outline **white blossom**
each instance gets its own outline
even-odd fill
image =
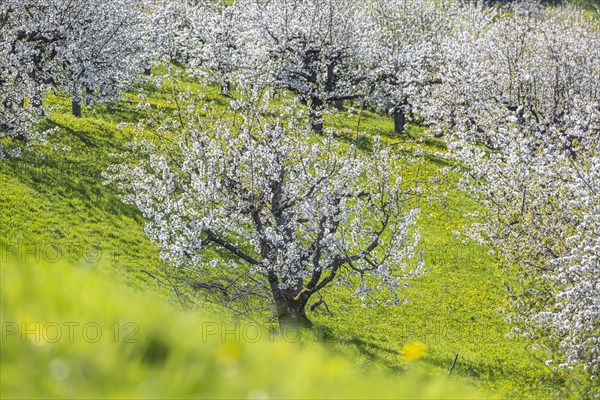
[[[368,157],[357,154],[353,148],[343,151],[331,135],[312,143],[303,139],[307,132],[293,114],[284,118],[269,119],[258,109],[245,104],[246,114],[237,117],[240,123],[217,121],[211,129],[193,125],[178,137],[179,146],[167,150],[141,143],[134,149],[141,162],[136,165],[126,164],[112,167],[111,179],[127,190],[124,200],[137,206],[148,220],[146,232],[160,248],[163,257],[171,266],[199,270],[207,265],[222,269],[215,259],[216,252],[233,260],[268,288],[281,318],[305,319],[304,308],[310,298],[342,277],[355,276],[361,281],[355,295],[363,299],[374,290],[396,291],[402,281],[423,273],[423,259],[413,260],[420,233],[414,228],[418,210],[402,206],[410,194],[396,178],[395,166],[399,161],[398,156],[378,145]],[[287,120],[285,126],[277,121]]]

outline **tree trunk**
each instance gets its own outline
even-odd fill
[[[24,133],[19,130],[19,132],[15,134],[13,133],[12,137],[16,140],[25,143],[27,142],[27,137]],[[19,107],[24,108],[25,106],[25,99],[21,99],[19,102]],[[6,125],[6,131],[12,129],[19,128],[14,126]]]
[[[74,100],[72,102],[72,115],[77,118],[81,118],[82,116],[81,104],[78,101]]]
[[[279,326],[282,331],[288,328],[309,328],[313,326],[312,323],[306,315],[305,306],[305,302],[301,300],[295,300],[286,296],[276,299],[276,304]]]
[[[403,107],[397,107],[395,108],[394,109],[393,115],[394,123],[394,129],[396,133],[400,133],[400,134],[404,133],[405,129],[406,121],[406,116]]]
[[[301,290],[297,293],[293,293],[299,288],[292,288],[284,290],[279,287],[279,279],[275,274],[270,273],[268,278],[273,298],[275,302],[279,325],[281,332],[285,334],[288,328],[296,329],[312,327],[312,323],[306,315],[305,308],[310,296],[308,293]]]
[[[333,107],[339,111],[343,111],[344,109],[344,104],[342,100],[334,100],[333,103]]]
[[[173,57],[171,57],[170,62],[176,66],[179,67],[183,67],[183,61],[180,54],[178,54]]]
[[[12,128],[10,124],[6,121],[2,121],[1,123],[0,121],[0,132],[9,132]],[[14,107],[13,103],[6,100],[2,102],[2,103],[5,109],[9,110],[13,108]],[[22,100],[19,104],[19,105],[22,109],[24,106],[24,100]]]
[[[229,81],[225,81],[221,83],[221,94],[224,96],[230,96],[231,83]]]
[[[43,106],[43,102],[41,93],[37,92],[32,96],[31,100],[31,104],[32,106],[40,117],[45,118],[46,116],[44,112]]]
[[[152,74],[151,71],[151,67],[147,67],[145,68],[144,69],[144,75],[149,76]]]
[[[321,134],[323,130],[322,111],[323,101],[318,98],[312,98],[310,104],[309,120],[310,128],[312,132],[317,134]]]
[[[323,130],[323,124],[322,120],[321,113],[314,113],[314,115],[311,111],[311,116],[310,127],[311,131],[316,134],[322,134]]]

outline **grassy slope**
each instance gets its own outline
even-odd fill
[[[75,268],[59,263],[15,263],[11,260],[3,264],[0,275],[2,283],[0,315],[3,326],[0,366],[0,397],[7,398],[127,398],[256,398],[448,398],[480,398],[473,389],[442,377],[430,378],[421,374],[412,374],[397,378],[381,373],[360,371],[346,359],[335,355],[320,346],[301,346],[297,343],[278,340],[250,325],[225,325],[217,320],[193,312],[177,312],[156,299],[143,299],[140,294],[89,268]]]
[[[478,208],[454,187],[459,177],[452,175],[444,188],[450,193],[444,202],[420,205],[422,209],[423,244],[428,264],[434,270],[405,291],[403,297],[412,299],[409,303],[396,308],[385,307],[361,309],[358,303],[329,300],[332,316],[319,309],[311,316],[337,338],[332,347],[350,355],[362,366],[396,370],[417,370],[432,374],[445,374],[457,353],[459,357],[454,373],[455,379],[471,382],[487,393],[516,398],[558,396],[561,387],[569,383],[545,367],[542,361],[526,351],[527,343],[507,339],[508,327],[497,312],[504,304],[504,278],[496,260],[484,249],[471,243],[465,245],[451,233],[467,223],[463,216]],[[109,267],[118,271],[118,278],[147,293],[154,292],[157,285],[141,270],[155,270],[161,266],[158,254],[143,232],[143,219],[135,209],[120,203],[114,188],[103,186],[100,174],[110,163],[109,154],[124,151],[129,131],[117,128],[118,123],[136,121],[137,117],[134,102],[85,110],[84,118],[76,119],[68,116],[68,104],[59,99],[53,99],[58,107],[51,117],[51,122],[63,127],[51,143],[71,147],[70,151],[41,150],[42,155],[26,154],[21,160],[8,160],[0,162],[0,240],[1,262],[9,252],[29,261],[63,261]],[[382,135],[390,143],[400,143],[443,152],[443,143],[433,140],[418,143],[418,129],[402,140],[389,135],[393,128],[390,119],[365,111],[361,120],[361,130]],[[410,343],[425,343],[425,355],[415,362],[401,358],[402,349]],[[330,123],[341,128],[355,129],[357,115],[343,115],[330,118]],[[164,93],[149,91],[149,102],[166,106]],[[218,105],[224,102],[214,91],[208,90],[206,100]],[[432,172],[444,163],[432,158],[425,167]],[[339,291],[348,294],[343,288],[332,288],[332,292]],[[169,299],[169,292],[164,289],[160,293]]]

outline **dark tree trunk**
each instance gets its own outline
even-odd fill
[[[15,134],[13,133],[12,137],[16,140],[21,141],[19,142],[25,143],[27,142],[27,138],[24,133],[20,132]],[[18,106],[22,108],[26,107],[25,106],[25,99],[21,99],[19,102]],[[15,126],[5,125],[6,129],[4,130],[8,131],[12,129],[17,128]]]
[[[42,99],[40,94],[39,93],[35,93],[31,99],[31,105],[37,109],[41,109],[42,107]]]
[[[313,324],[308,318],[305,309],[305,302],[301,300],[295,300],[292,297],[284,296],[276,300],[276,304],[279,326],[283,330],[289,327],[296,328],[310,328]]]
[[[321,134],[323,130],[322,116],[323,100],[316,94],[322,92],[319,88],[318,72],[315,67],[318,63],[320,54],[320,50],[312,49],[306,52],[304,59],[304,64],[303,68],[307,76],[307,82],[311,88],[311,94],[306,96],[309,103],[310,110],[309,113],[309,126],[311,131],[317,134]],[[333,65],[328,65],[328,80],[325,85],[325,90],[327,91],[331,90],[331,79],[333,79]]]
[[[170,62],[176,66],[179,67],[183,67],[183,61],[179,54],[174,57],[171,58]]]
[[[221,83],[221,94],[224,96],[230,96],[231,83],[229,81],[225,81]]]
[[[316,114],[311,114],[311,120],[310,125],[311,131],[317,134],[322,134],[323,130],[323,124],[320,113]]]
[[[72,102],[72,115],[77,118],[81,118],[82,116],[81,104],[78,101],[74,100]]]
[[[338,79],[335,73],[335,67],[338,60],[334,60],[334,61],[327,65],[327,80],[325,84],[325,88],[329,96],[331,96],[335,89]],[[336,99],[328,102],[336,109],[342,111],[344,107],[342,100]]]
[[[152,74],[151,71],[151,67],[147,67],[145,68],[144,69],[144,75],[150,76]]]
[[[404,133],[405,129],[406,121],[406,117],[405,112],[403,107],[396,107],[394,110],[393,114],[394,124],[394,129],[396,133],[400,133],[400,134]]]
[[[0,124],[0,132],[7,132],[11,130],[11,126],[8,122],[4,121],[3,120]],[[10,102],[6,100],[2,102],[2,103],[6,110],[11,109],[15,106]],[[19,106],[24,107],[24,101],[23,100]]]
[[[288,328],[296,329],[301,328],[309,328],[313,325],[306,315],[305,308],[310,296],[309,293],[300,291],[294,294],[298,287],[284,290],[279,287],[279,280],[275,274],[269,274],[269,282],[276,308],[279,326],[282,333]]]
[[[43,104],[42,95],[38,92],[36,92],[31,99],[31,104],[33,108],[35,108],[36,111],[39,116],[43,118],[45,117],[45,114],[43,108]]]
[[[312,98],[310,104],[309,121],[311,131],[317,134],[321,134],[323,130],[322,114],[322,110],[323,102],[320,98]]]
[[[333,107],[339,111],[343,111],[344,109],[344,104],[342,100],[334,100],[333,103]]]

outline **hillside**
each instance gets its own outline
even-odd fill
[[[163,395],[216,394],[239,397],[252,392],[255,382],[269,382],[267,365],[285,365],[276,358],[300,358],[306,378],[289,392],[265,389],[269,396],[324,397],[325,386],[312,384],[325,378],[309,368],[324,358],[322,349],[306,352],[263,343],[258,351],[245,344],[216,344],[208,350],[194,344],[200,328],[189,319],[217,311],[188,292],[186,307],[203,311],[180,313],[182,298],[152,277],[163,267],[158,252],[144,233],[144,220],[136,208],[122,204],[114,187],[104,185],[101,174],[111,163],[110,154],[125,151],[132,131],[119,124],[139,121],[134,94],[127,95],[125,103],[84,109],[83,119],[70,117],[68,102],[61,98],[49,99],[56,107],[46,124],[60,127],[49,147],[41,147],[38,152],[25,152],[21,158],[0,160],[0,244],[2,268],[2,321],[43,318],[45,322],[68,315],[76,319],[102,318],[107,322],[122,312],[158,330],[154,336],[140,328],[142,346],[146,340],[149,347],[121,355],[121,347],[106,342],[100,362],[103,366],[95,380],[76,383],[74,393],[45,377],[46,369],[37,366],[29,376],[36,383],[28,391],[4,371],[18,361],[19,368],[28,368],[23,355],[39,348],[28,343],[2,342],[3,394],[30,396],[48,394],[72,396],[84,389],[100,395],[143,396],[144,387],[131,385],[144,381]],[[457,354],[458,358],[451,379],[473,387],[490,397],[531,398],[576,396],[577,370],[554,372],[542,362],[548,354],[530,351],[526,341],[507,338],[510,330],[499,311],[506,306],[506,280],[500,261],[483,247],[464,240],[458,233],[469,220],[465,215],[481,210],[455,187],[459,176],[451,172],[440,188],[448,193],[443,201],[420,204],[425,261],[432,271],[416,281],[402,293],[406,304],[396,307],[362,308],[358,301],[348,300],[347,289],[337,287],[329,291],[341,291],[345,296],[328,296],[329,313],[322,306],[310,315],[325,335],[321,341],[329,350],[343,355],[321,368],[338,379],[345,392],[332,391],[338,398],[362,386],[362,396],[371,397],[373,387],[383,390],[376,395],[396,397],[396,387],[404,387],[413,375],[445,377]],[[403,137],[392,136],[393,125],[388,117],[367,111],[362,114],[360,129],[369,133],[360,140],[368,144],[374,135],[382,135],[386,145],[420,148],[430,154],[420,173],[432,173],[453,163],[434,154],[445,151],[443,141],[425,138],[417,126]],[[50,362],[50,372],[62,374],[63,362],[84,362],[96,351],[83,345],[71,356],[69,347],[61,343],[42,356]],[[172,354],[144,363],[154,346],[165,341],[177,343]],[[358,115],[344,113],[329,119],[327,125],[354,130]],[[257,364],[262,367],[237,386],[218,385],[230,374],[253,369]],[[158,297],[172,305],[148,316],[134,297],[147,297],[154,308]],[[143,88],[150,104],[168,108],[165,94],[150,86]],[[216,109],[228,103],[215,88],[205,88],[205,102]],[[379,376],[374,380],[350,378],[351,362]],[[212,369],[210,362],[198,362],[191,359],[213,360],[227,364],[214,379],[204,373]],[[233,369],[228,351],[240,355],[241,370]],[[83,268],[103,270],[109,277],[79,271]],[[110,370],[123,366],[129,371],[125,377]],[[137,291],[115,289],[124,283]],[[278,376],[297,373],[284,368]],[[381,374],[397,374],[398,378],[381,378]],[[72,304],[81,300],[82,310],[76,310]],[[443,397],[452,395],[444,389],[436,393]],[[190,377],[204,376],[199,382]],[[19,307],[4,308],[11,303]]]

